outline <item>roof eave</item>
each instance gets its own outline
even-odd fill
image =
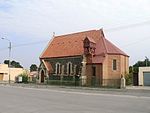
[[[73,57],[82,56],[84,54],[80,54],[78,55],[65,56],[61,56],[51,57],[40,57],[40,59],[45,59],[56,58],[60,58],[69,57]]]
[[[109,55],[122,55],[127,57],[131,57],[129,55],[120,53],[106,53]]]

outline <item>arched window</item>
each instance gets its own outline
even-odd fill
[[[60,74],[60,63],[56,63],[55,66],[55,72],[57,75]]]
[[[44,83],[44,80],[45,74],[43,69],[41,72],[41,83]]]
[[[72,74],[72,63],[70,62],[68,62],[67,67],[67,74],[70,75]]]
[[[69,63],[68,66],[68,73],[70,76],[71,72],[71,63]]]

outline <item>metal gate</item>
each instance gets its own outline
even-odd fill
[[[143,74],[144,86],[150,86],[150,72],[144,72]]]
[[[138,86],[139,84],[139,80],[138,82],[139,77],[138,79],[138,73],[133,73],[133,86]]]

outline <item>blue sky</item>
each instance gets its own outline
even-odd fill
[[[144,60],[145,56],[150,57],[149,47],[150,37],[150,31],[149,33],[150,25],[150,0],[0,0],[0,37],[5,37],[11,40],[13,46],[12,50],[11,59],[18,61],[26,68],[30,68],[28,67],[33,63],[39,64],[39,57],[42,52],[51,38],[54,31],[58,35],[87,30],[103,28],[107,39],[114,43],[124,51],[130,56],[130,64],[134,64],[137,60]],[[4,59],[8,59],[8,42],[4,40],[0,40],[0,63],[3,63]],[[21,44],[29,44],[29,45],[24,46]],[[32,42],[38,42],[36,44]]]

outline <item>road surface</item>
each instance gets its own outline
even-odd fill
[[[132,92],[132,94],[126,92],[122,92],[116,93],[112,91],[95,91],[97,92],[91,91],[78,90],[72,89],[74,90],[68,90],[61,88],[51,88],[47,89],[41,88],[23,88],[19,87],[3,86],[1,84],[0,89],[0,113],[150,113],[150,92],[141,93],[141,96],[139,91],[139,94]]]

